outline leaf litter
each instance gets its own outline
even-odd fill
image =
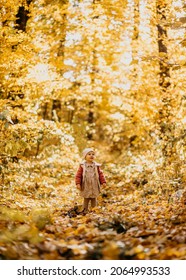
[[[171,201],[167,197],[152,193],[148,193],[144,194],[143,187],[136,187],[131,184],[121,184],[122,179],[119,175],[115,177],[99,197],[98,206],[88,212],[87,214],[82,211],[81,200],[77,193],[73,184],[73,175],[71,175],[71,183],[56,186],[55,191],[56,195],[51,195],[49,188],[45,188],[45,196],[39,196],[38,192],[31,195],[26,195],[20,191],[16,193],[9,193],[7,198],[5,190],[0,201],[0,259],[72,259],[76,260],[99,259],[134,259],[139,260],[160,259],[186,259],[186,222],[185,200],[178,202]]]

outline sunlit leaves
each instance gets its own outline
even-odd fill
[[[13,259],[29,258],[34,259],[151,259],[185,259],[184,209],[185,205],[185,101],[185,50],[184,31],[185,19],[175,1],[165,10],[165,1],[158,1],[161,7],[161,16],[157,14],[155,1],[84,1],[38,0],[31,3],[29,7],[29,17],[25,32],[18,31],[15,27],[16,17],[21,1],[1,1],[1,49],[0,134],[0,174],[1,203],[0,212],[0,250],[2,258]],[[78,153],[89,144],[93,145],[98,153],[98,161],[103,162],[109,186],[101,192],[98,207],[83,217],[79,212],[70,213],[76,201],[81,209],[82,202],[74,186],[74,174],[81,159]],[[157,37],[157,23],[167,30],[167,35]],[[162,93],[160,82],[164,73],[163,83],[170,83],[171,87]],[[158,49],[158,43],[163,39],[167,53]],[[92,133],[91,142],[86,138]],[[170,69],[170,75],[166,75],[166,69]],[[165,12],[167,20],[161,18]]]

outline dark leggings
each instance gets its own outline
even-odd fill
[[[97,204],[97,199],[95,198],[84,198],[84,210],[87,211],[88,209],[89,201],[91,201],[91,206],[92,208],[96,206]]]

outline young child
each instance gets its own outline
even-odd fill
[[[106,185],[106,181],[103,173],[100,168],[101,164],[98,163],[94,161],[95,155],[95,154],[94,150],[90,148],[85,148],[82,153],[83,157],[83,161],[80,165],[75,177],[75,182],[77,187],[80,191],[80,195],[84,198],[84,212],[86,213],[88,210],[89,201],[91,201],[91,206],[92,208],[96,206],[97,204],[97,196],[99,195],[101,186],[105,187]]]

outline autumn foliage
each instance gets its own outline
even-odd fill
[[[185,103],[186,99],[185,60],[186,51],[185,26],[186,21],[184,1],[178,0],[171,1],[105,0],[2,0],[0,6],[0,177],[0,259],[141,259],[186,259],[186,210],[185,140],[186,132]],[[84,147],[95,147],[98,162],[102,163],[107,180],[107,186],[101,193],[98,206],[85,216],[82,212],[82,202],[74,183],[74,176],[81,158],[81,152]]]

